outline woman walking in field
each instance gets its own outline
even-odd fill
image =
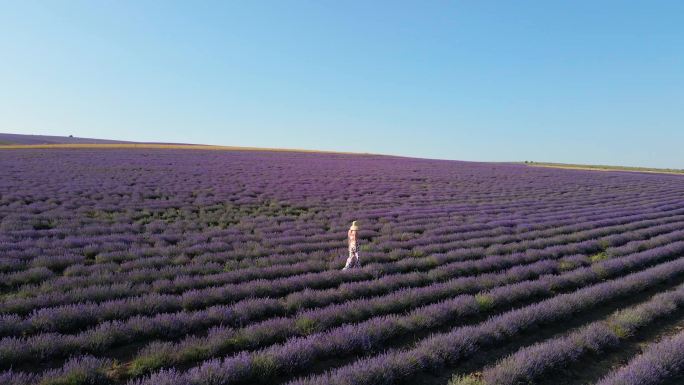
[[[361,266],[359,261],[358,250],[358,236],[357,238],[358,227],[356,221],[353,221],[351,226],[348,232],[348,237],[349,255],[343,270],[346,270],[352,268],[360,268]]]

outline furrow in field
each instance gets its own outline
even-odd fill
[[[25,294],[29,294],[26,290],[22,290],[22,294],[27,295]],[[526,219],[528,219],[528,220],[532,219],[531,217]]]
[[[602,262],[599,267],[586,268],[559,276],[551,276],[535,281],[508,286],[475,296],[465,295],[433,305],[418,309],[404,316],[389,316],[372,319],[359,324],[345,326],[322,333],[315,334],[305,338],[295,338],[281,345],[276,345],[261,351],[250,353],[241,353],[222,362],[221,367],[229,367],[240,362],[249,364],[240,372],[252,381],[253,370],[261,373],[258,363],[266,360],[276,365],[270,375],[281,376],[309,366],[314,362],[346,354],[359,353],[380,348],[386,341],[403,335],[438,327],[457,318],[488,312],[490,308],[494,308],[527,298],[537,298],[554,295],[554,291],[566,288],[580,287],[588,283],[595,282],[603,277],[624,273],[667,258],[661,255],[641,253],[633,256]],[[676,266],[666,262],[657,271],[662,272],[665,266]],[[289,364],[297,357],[295,367]],[[602,274],[596,273],[593,269],[598,269]],[[681,268],[684,272],[684,260]],[[646,271],[656,271],[651,268]]]
[[[326,373],[292,382],[293,385],[330,384],[353,384],[362,383],[370,385],[405,380],[420,373],[438,369],[448,365],[453,365],[475,354],[509,341],[527,330],[537,326],[559,322],[577,314],[618,298],[641,292],[646,288],[665,282],[684,273],[684,259],[677,259],[619,279],[609,281],[584,288],[568,294],[562,294],[526,307],[514,310],[492,318],[478,325],[455,328],[449,332],[436,334],[422,341],[410,349],[392,350],[374,357],[361,359],[351,364]],[[185,376],[201,382],[208,379],[204,376],[213,371],[214,375],[221,375],[226,370],[233,371],[225,362],[212,361],[188,372]],[[231,382],[223,380],[217,383],[226,384]]]
[[[659,342],[651,345],[647,347],[644,353],[634,358],[626,365],[609,374],[596,384],[599,385],[643,385],[674,384],[681,383],[682,376],[684,375],[684,332],[680,331],[676,335],[666,338]]]
[[[540,382],[544,375],[564,369],[586,356],[603,352],[609,349],[617,347],[642,329],[649,326],[666,317],[681,313],[684,307],[684,284],[673,290],[656,295],[646,302],[615,312],[605,319],[590,323],[567,334],[522,348],[515,353],[501,360],[493,366],[484,369],[481,376],[467,376],[454,378],[448,385],[498,385],[535,384]]]
[[[276,266],[270,269],[260,268],[249,271],[237,271],[219,274],[209,274],[189,287],[187,286],[194,281],[188,281],[188,276],[180,276],[172,282],[166,278],[148,281],[152,286],[140,286],[139,290],[153,290],[159,292],[169,292],[168,288],[175,286],[182,281],[186,288],[200,288],[203,280],[205,285],[218,282],[229,283],[237,283],[262,278],[275,278],[290,275],[294,272],[304,273],[314,271],[320,271],[327,268],[328,262],[321,264],[320,262],[310,267],[305,264],[298,266]],[[521,241],[525,239],[541,238],[564,233],[564,227],[553,227],[551,234],[547,231],[540,231],[535,227],[536,231],[531,232],[526,238],[525,233],[505,238],[500,237],[492,239],[486,236],[479,239],[467,238],[467,234],[457,234],[461,236],[466,236],[467,241],[467,245],[477,245],[482,248],[495,243],[500,243],[508,241]],[[100,277],[94,276],[85,281],[81,277],[73,278],[75,284],[81,290],[86,287],[88,282],[93,282],[98,285],[109,282],[119,282],[126,277],[119,274],[115,275]],[[47,280],[44,284],[38,287],[39,291],[54,293],[59,288],[49,284],[52,280]],[[6,276],[4,282],[10,282],[22,276],[33,277],[27,273],[17,273]],[[21,287],[18,292],[23,297],[31,296],[35,292],[29,287]],[[365,254],[364,259],[371,262],[376,259],[372,251]],[[63,276],[56,284],[64,285],[72,278]],[[441,243],[443,239],[431,238],[430,243]],[[462,247],[458,244],[452,244],[448,247],[455,248]],[[402,257],[401,252],[392,258]],[[66,285],[60,292],[71,287]],[[377,254],[385,259],[384,254]],[[625,212],[623,207],[619,212]],[[287,259],[281,255],[281,259]],[[382,262],[383,258],[377,261]]]
[[[481,279],[490,279],[485,276],[468,277],[468,275],[508,268],[514,274],[523,275],[526,265],[532,264],[533,271],[541,272],[533,265],[539,261],[548,261],[540,265],[549,272],[562,270],[591,262],[586,256],[582,258],[564,257],[557,262],[549,263],[567,254],[556,248],[552,254],[510,256],[489,261],[485,260],[481,265],[460,264],[446,272],[440,271],[437,275],[413,273],[415,289],[402,290],[400,294],[394,294],[395,290],[401,289],[405,280],[389,281],[390,287],[381,285],[385,280],[372,281],[379,286],[384,296],[358,301],[353,299],[372,294],[372,287],[362,286],[357,293],[348,288],[344,293],[329,291],[327,297],[307,300],[309,307],[332,305],[315,311],[311,310],[301,313],[310,315],[323,312],[335,307],[335,303],[350,301],[343,305],[336,305],[337,309],[355,308],[357,303],[364,303],[368,308],[368,302],[379,303],[388,297],[406,296],[424,292],[429,293],[421,296],[434,301],[448,294],[442,287],[464,288],[466,284],[471,285]],[[204,312],[198,311],[193,313],[179,314],[177,322],[183,319],[196,320],[205,319],[194,327],[190,327],[186,332],[192,332],[198,326],[204,328],[218,323],[241,324],[264,317],[287,315],[302,308],[293,304],[298,303],[266,299],[262,301],[249,300],[237,303],[234,307],[213,307]],[[13,334],[25,334],[32,329],[51,331],[70,330],[97,320],[100,308],[94,304],[89,312],[87,307],[71,307],[52,309],[48,308],[36,312],[29,318],[22,320],[15,317],[7,316],[0,320],[0,330]],[[657,227],[651,227],[632,234],[634,238],[651,238],[644,241],[632,241],[623,246],[606,249],[605,257],[613,257],[646,248],[661,246],[684,238],[684,230],[674,230],[680,227],[679,222]],[[135,324],[162,322],[168,322],[171,315],[162,314],[161,318],[152,316],[144,318],[136,317],[131,321]],[[439,282],[464,275],[467,277],[431,288],[430,283]],[[115,302],[111,309],[121,315],[126,310]],[[301,297],[287,297],[300,302]],[[315,328],[312,318],[309,323],[310,328]],[[154,330],[159,330],[158,326],[150,328]],[[390,305],[386,309],[393,309]]]
[[[363,281],[382,275],[417,270],[428,270],[436,268],[444,269],[448,266],[452,266],[452,270],[466,268],[469,262],[463,261],[456,264],[446,265],[452,260],[461,260],[460,254],[443,258],[428,257],[398,261],[394,264],[377,266],[371,265],[360,271],[348,272],[331,271],[310,275],[298,275],[278,280],[263,280],[254,282],[264,287],[229,284],[225,286],[210,289],[189,291],[181,296],[182,308],[200,308],[212,305],[224,303],[252,297],[258,292],[262,296],[279,296],[306,288],[318,287],[322,288],[333,287],[345,282],[354,281]],[[649,219],[621,225],[610,226],[586,232],[583,236],[573,235],[569,238],[561,237],[545,242],[550,249],[555,244],[561,244],[570,239],[576,240],[589,239],[600,236],[607,236],[623,231],[645,228],[648,234],[648,226],[675,221],[681,217],[677,215],[669,215],[659,220]],[[22,310],[22,313],[37,307],[49,307],[51,297],[5,300],[0,307],[5,309]],[[284,292],[280,289],[275,292],[279,286],[287,287],[299,281],[299,285]],[[505,258],[499,262],[498,268],[510,267],[515,259],[508,260],[508,265],[501,265],[501,262],[506,262]],[[599,251],[599,242],[594,242],[593,251]],[[169,309],[167,304],[162,301],[160,310]],[[471,253],[463,250],[462,254],[471,259]],[[502,258],[493,256],[488,258],[493,261]],[[570,252],[579,252],[587,248],[583,247]],[[145,296],[137,300],[145,304]],[[240,292],[235,290],[242,290],[242,299],[238,296]],[[153,294],[150,298],[161,298],[157,295]],[[479,255],[479,249],[475,249],[475,255]],[[449,275],[448,270],[446,276],[454,276],[453,272]],[[630,240],[630,235],[622,241]],[[174,298],[166,296],[161,299]],[[221,292],[210,296],[217,291]],[[634,237],[639,238],[638,234]]]

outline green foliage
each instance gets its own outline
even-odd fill
[[[432,326],[431,324],[432,319],[431,319],[424,315],[419,313],[416,313],[411,315],[409,323],[410,323],[410,327],[428,327]]]
[[[43,385],[75,385],[84,384],[87,378],[80,373],[71,373],[65,376],[45,378],[38,384]]]
[[[449,382],[448,385],[483,385],[485,384],[483,380],[472,375],[454,375]]]
[[[316,321],[312,319],[305,317],[300,317],[295,321],[295,326],[300,333],[306,335],[314,333],[317,329]]]
[[[225,262],[223,269],[224,272],[229,272],[235,270],[239,268],[239,262],[234,260],[230,260]]]
[[[561,261],[559,264],[559,270],[563,271],[567,271],[572,269],[576,267],[577,266],[573,263],[569,261]]]
[[[614,323],[609,323],[609,327],[618,338],[623,339],[629,337],[631,334],[629,330],[624,327],[624,325],[622,325]]]
[[[434,267],[439,266],[439,261],[436,256],[430,256],[425,259],[425,266],[427,266]]]
[[[484,310],[488,310],[492,308],[494,304],[494,300],[491,296],[484,294],[478,294],[474,297],[481,310],[486,311]]]
[[[127,373],[131,376],[138,376],[149,373],[167,366],[173,364],[170,356],[163,354],[149,354],[135,358],[130,364]]]
[[[590,259],[592,263],[596,263],[605,260],[609,258],[606,252],[604,251],[601,252],[590,256]]]
[[[274,357],[264,354],[258,354],[252,359],[253,372],[258,374],[259,378],[263,381],[268,380],[276,376],[278,366],[276,361]]]
[[[195,345],[188,348],[183,349],[181,354],[179,354],[180,360],[182,362],[197,362],[205,359],[210,356],[211,352],[211,347],[204,345]]]
[[[619,338],[626,338],[632,335],[638,327],[648,322],[648,316],[643,312],[632,310],[625,310],[619,312],[611,317],[611,318],[608,322],[610,327]]]
[[[187,256],[181,255],[182,256],[175,257],[172,261],[173,264],[176,265],[182,265],[186,264],[191,261],[190,260]]]
[[[601,278],[604,279],[608,276],[608,272],[604,265],[599,263],[592,265],[591,269]]]
[[[242,332],[238,332],[234,337],[227,339],[223,340],[221,344],[217,346],[217,350],[241,349],[249,345],[251,341],[248,336],[247,336]]]
[[[110,379],[106,375],[102,370],[95,373],[89,372],[82,370],[75,370],[60,376],[52,377],[45,377],[40,381],[39,385],[75,385],[102,384],[102,385],[111,383]]]

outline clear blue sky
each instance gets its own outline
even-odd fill
[[[0,132],[64,135],[133,140],[358,151],[465,160],[526,160],[633,165],[684,168],[684,1],[232,1],[0,1]]]

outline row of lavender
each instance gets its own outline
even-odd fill
[[[233,283],[236,279],[237,274],[229,273],[223,273],[219,275],[212,275],[199,279],[193,279],[190,281],[187,279],[178,279],[173,281],[175,287],[180,286],[186,289],[191,289],[200,287],[204,287],[208,284],[225,283]],[[562,238],[554,237],[550,239],[545,239],[544,242],[536,242],[533,246],[540,247],[545,245],[554,244],[555,241],[566,242],[569,240],[586,239],[597,236],[604,235],[607,229],[603,229],[598,231],[591,231],[578,234],[570,234],[570,238]],[[606,221],[606,220],[589,222],[584,226],[598,226],[617,225],[631,222],[646,218],[654,218],[657,214],[650,214],[645,216],[636,216],[630,215]],[[22,290],[21,295],[22,300],[13,302],[15,310],[22,302],[31,301],[38,302],[39,305],[44,306],[51,302],[40,297],[40,292],[35,295],[30,295]],[[450,258],[455,252],[463,255],[472,254],[483,255],[487,251],[481,248],[475,248],[470,251],[460,249],[452,250],[445,255]],[[266,270],[266,274],[272,273],[276,271],[285,270],[292,273],[302,273],[297,266],[294,271],[283,267],[278,269],[261,269],[262,272]],[[573,226],[556,228],[563,232],[575,230],[576,231],[583,229],[584,227]],[[71,292],[72,295],[77,295],[76,300],[84,297],[81,291]],[[162,289],[158,286],[153,285],[146,289],[157,291]],[[54,285],[50,285],[49,288],[51,293],[55,291],[61,291]],[[618,226],[615,231],[626,231],[631,229],[627,227],[619,228]],[[517,249],[520,250],[525,248],[526,244],[521,245],[517,244]],[[669,215],[681,213],[679,210],[669,212]],[[254,279],[265,278],[262,276],[258,276]],[[626,239],[629,239],[630,235],[625,235]],[[240,273],[244,276],[244,271],[234,273]],[[97,300],[97,290],[95,290],[95,295]],[[514,251],[515,249],[510,249],[507,251]],[[83,299],[93,300],[87,297]],[[95,289],[100,288],[97,285]]]
[[[107,324],[102,327],[73,336],[67,335],[63,337],[47,335],[52,343],[44,344],[45,337],[41,335],[28,339],[7,338],[0,341],[0,351],[9,352],[20,361],[35,357],[46,357],[48,347],[54,352],[67,352],[75,350],[103,350],[118,342],[123,342],[153,336],[167,336],[220,323],[241,323],[249,319],[258,319],[264,315],[281,315],[287,308],[277,301],[266,299],[262,301],[244,301],[228,308],[212,308],[205,312],[182,313],[172,316],[176,320],[171,323],[168,315],[146,319],[137,317],[126,323]],[[44,328],[54,328],[64,324],[73,326],[88,321],[87,307],[68,307],[66,312],[43,311],[32,314],[31,321],[36,325],[40,325]],[[391,294],[379,298],[365,306],[377,313],[377,307],[395,311],[402,310],[384,299],[393,296],[399,300],[406,300],[406,294],[424,292],[422,301],[434,300],[449,294],[438,285]],[[648,228],[642,231],[645,236],[652,235],[665,231],[671,232],[648,240],[648,245],[669,245],[682,237],[679,231],[672,232],[679,224]],[[344,317],[345,309],[354,306],[358,314],[359,306],[355,301],[343,305],[324,308],[316,312],[330,316],[330,308],[339,320],[350,320]],[[510,256],[505,265],[494,264],[493,267],[514,265],[516,260],[525,263],[536,260],[541,257],[551,258],[562,250],[556,250],[555,254],[523,255],[517,258]],[[538,264],[547,268],[559,269],[564,263],[566,268],[586,262],[587,258],[564,257],[558,264]],[[632,242],[619,248],[610,249],[610,255],[614,256],[639,249],[644,246],[646,242]],[[6,325],[18,328],[27,323],[7,316]],[[297,319],[308,319],[310,325],[315,318],[310,311],[302,313]],[[473,272],[491,269],[492,263],[486,264]],[[370,286],[364,286],[359,294],[367,294]],[[431,273],[426,273],[423,281],[430,282]],[[458,274],[471,269],[454,270],[452,275]],[[348,290],[347,295],[341,299],[353,299]],[[461,286],[468,280],[462,280],[457,284]],[[93,347],[92,339],[99,342]],[[485,275],[479,279],[491,279]],[[569,247],[565,252],[575,250]],[[512,268],[514,272],[523,270]],[[340,298],[332,296],[333,301]],[[454,283],[446,282],[453,287]],[[380,280],[372,283],[384,282]],[[141,325],[148,325],[144,329]],[[416,278],[421,276],[413,274]],[[172,325],[172,330],[167,324]],[[25,350],[32,346],[31,350]]]
[[[332,291],[333,296],[325,297],[318,296],[312,310],[300,310],[291,317],[265,321],[248,327],[246,331],[241,331],[241,346],[255,346],[256,341],[248,337],[256,335],[260,343],[275,342],[285,337],[305,334],[345,323],[362,321],[367,318],[384,314],[404,311],[467,291],[476,292],[507,283],[520,281],[565,270],[574,271],[574,267],[590,264],[591,260],[583,255],[568,255],[557,261],[553,254],[539,254],[544,257],[528,266],[523,263],[538,259],[527,255],[509,257],[504,266],[514,266],[505,272],[497,274],[483,274],[471,277],[455,278],[468,269],[454,270],[449,281],[431,284],[430,272],[423,275],[411,274],[412,278],[422,278],[414,288],[401,289],[396,280],[374,280],[370,285],[362,286],[358,292],[347,290],[341,299],[339,291]],[[133,317],[125,322],[108,322],[76,334],[64,334],[44,333],[22,338],[8,337],[0,340],[0,356],[3,362],[11,363],[68,354],[74,352],[102,352],[114,346],[135,341],[139,342],[152,338],[170,338],[217,325],[242,325],[268,317],[287,315],[286,303],[267,298],[263,300],[248,299],[231,306],[215,306],[203,311],[173,313],[147,317]],[[32,321],[51,332],[61,329],[72,329],[89,321],[88,308],[82,305],[56,311],[35,312],[30,321],[6,319],[6,324],[14,328],[13,332]],[[684,251],[684,230],[678,230],[648,240],[649,246],[661,245],[647,251],[665,257]],[[614,258],[641,248],[646,243],[637,241],[610,250],[610,257]],[[388,291],[370,299],[360,298],[382,282],[384,290],[389,286],[399,286],[398,290]],[[491,270],[491,264],[476,265],[475,273]],[[650,228],[648,234],[652,235],[655,228]],[[425,281],[428,285],[420,286]]]
[[[96,278],[91,278],[92,280],[106,278],[107,274],[112,272],[118,266],[128,272],[135,272],[150,265],[154,266],[162,261],[155,257],[147,258],[137,252],[131,253],[129,250],[130,255],[126,258],[136,258],[134,262],[129,262],[125,260],[97,260],[102,255],[99,255],[95,258],[97,263],[94,267],[107,270],[101,271],[95,271],[91,268],[85,268],[82,263],[86,260],[84,256],[69,255],[47,259],[42,257],[34,259],[31,263],[39,265],[32,268],[45,274],[53,274],[47,267],[57,270],[64,268],[62,272],[67,278],[84,274],[93,275],[93,273],[98,273]],[[483,247],[495,245],[515,240],[540,239],[549,235],[542,231],[531,231],[525,236],[518,238],[513,238],[519,234],[505,235],[500,235],[502,228],[511,233],[510,226],[515,225],[517,222],[509,222],[506,227],[500,227],[495,229],[496,233],[488,232],[481,232],[478,234],[474,234],[461,227],[455,229],[459,232],[457,236],[452,235],[448,238],[443,237],[428,237],[432,249],[423,248],[416,250],[422,254],[438,251],[434,249],[446,241],[448,248],[471,247]],[[416,244],[415,239],[401,243],[395,241],[394,248],[399,253],[391,253],[393,249],[376,240],[373,244],[367,246],[368,251],[372,259],[374,253],[372,247],[377,247],[388,252],[396,258],[401,257],[403,252],[410,248],[414,250],[421,247],[421,244]],[[31,279],[16,273],[12,274],[6,274],[3,277],[3,284],[12,286],[21,283],[22,279],[26,280]],[[278,255],[279,258],[272,258],[280,262],[284,259],[289,263],[293,262],[293,258],[287,258],[282,255]],[[322,249],[326,252],[326,244],[315,244],[309,246],[315,249]],[[561,225],[557,214],[550,224],[557,226]],[[196,269],[207,269],[206,263],[200,266],[192,265],[189,268]],[[20,292],[26,295],[31,294],[31,288],[22,288]],[[642,211],[647,202],[641,201],[636,203]],[[563,213],[569,215],[579,216],[582,213],[575,211]],[[205,258],[212,258],[205,254],[192,259],[201,259],[206,262]],[[425,236],[421,238],[423,243],[428,234],[425,234],[425,225],[418,231],[422,231]],[[173,253],[173,249],[162,248],[160,252],[169,253]],[[457,238],[462,239],[467,236],[466,241],[454,242],[450,240]],[[51,285],[41,289],[46,290],[54,290],[55,286]],[[435,224],[434,215],[431,217],[434,228],[440,228]],[[498,249],[491,250],[487,250],[495,253],[502,251],[500,246]],[[540,227],[540,218],[534,218],[538,223],[535,227]],[[403,232],[400,236],[405,237],[410,234]],[[62,279],[60,283],[62,285],[69,279]],[[24,245],[17,245],[15,247],[24,249]],[[311,256],[303,255],[298,258],[305,258]],[[149,271],[150,275],[159,271]],[[207,235],[204,235],[205,241],[209,239]],[[139,276],[134,276],[133,279],[140,279]],[[80,251],[86,255],[90,252]],[[213,268],[220,268],[220,266],[214,265]],[[64,264],[72,264],[65,268]],[[620,206],[623,211],[625,206]],[[662,200],[658,202],[662,206]],[[583,226],[593,225],[590,223]],[[173,274],[171,271],[166,274]],[[442,250],[446,246],[441,246]],[[182,270],[177,272],[182,274]],[[271,261],[265,261],[266,264]],[[365,234],[369,236],[367,231]],[[164,267],[168,270],[168,266]],[[77,282],[81,284],[84,282]]]
[[[60,381],[66,378],[120,382],[152,372],[141,381],[174,381],[198,383],[249,383],[304,376],[311,370],[343,370],[355,360],[368,363],[380,350],[419,347],[427,332],[480,324],[487,316],[502,317],[508,311],[609,279],[622,282],[641,270],[676,262],[684,252],[684,182],[676,176],[546,170],[514,165],[497,165],[384,157],[287,153],[111,150],[103,151],[1,151],[0,207],[0,367],[7,369],[2,378],[19,383]],[[361,222],[363,269],[342,273],[345,230],[352,218]],[[679,277],[677,271],[653,280],[654,284]],[[116,346],[126,353],[109,354]],[[606,298],[607,307],[619,296]]]
[[[327,299],[309,290],[305,294],[294,290],[302,285],[293,284],[291,280],[272,280],[262,289],[257,288],[264,285],[262,281],[253,281],[237,285],[231,284],[175,295],[164,295],[154,294],[119,300],[111,300],[107,302],[53,307],[44,307],[47,302],[43,296],[43,309],[36,310],[26,319],[10,314],[0,318],[0,334],[26,333],[32,330],[43,330],[54,331],[67,330],[104,320],[122,318],[142,313],[153,314],[160,312],[204,307],[218,303],[235,301],[256,293],[266,295],[285,291],[290,293],[282,300],[281,311],[292,311],[316,305],[329,303]],[[425,266],[412,264],[369,266],[368,270],[384,274],[383,278],[370,281],[358,281],[351,287],[363,285],[364,290],[355,295],[376,294],[375,287],[385,289],[385,280],[396,281],[399,277],[407,287],[438,281],[458,275],[478,273],[529,263],[546,258],[580,252],[590,252],[599,250],[605,245],[609,245],[605,256],[666,244],[676,240],[677,230],[681,228],[683,216],[676,215],[668,218],[635,222],[627,226],[615,226],[589,232],[590,236],[608,233],[614,229],[633,230],[628,237],[618,234],[605,235],[597,240],[590,242],[583,241],[571,243],[562,246],[554,245],[541,249],[530,249],[525,252],[475,259],[477,252],[468,251],[460,254],[458,259],[469,256],[468,260],[448,262],[454,257],[439,258],[445,264],[428,264],[432,268],[424,273],[404,273],[408,268],[415,269]],[[344,292],[333,291],[330,301],[338,302],[355,298],[349,286]],[[36,303],[29,301],[9,301],[5,305],[18,309],[21,304]],[[348,275],[339,273],[333,276],[326,274],[328,284]],[[409,277],[423,279],[417,282]],[[306,282],[301,275],[297,280]],[[217,278],[218,284],[223,282]],[[308,279],[308,287],[312,286]]]

